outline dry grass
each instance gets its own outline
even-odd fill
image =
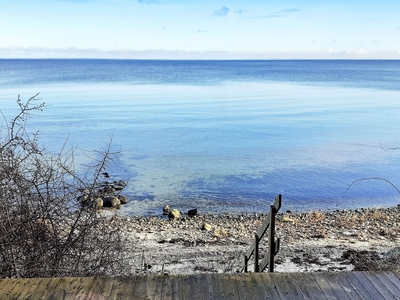
[[[310,212],[307,217],[306,220],[310,222],[316,223],[321,222],[325,219],[325,213],[318,211],[313,211],[315,212]]]

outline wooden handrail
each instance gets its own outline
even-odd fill
[[[254,253],[254,272],[261,272],[268,266],[269,273],[274,271],[274,256],[278,253],[280,245],[280,240],[275,238],[275,223],[276,215],[280,208],[281,208],[282,196],[280,193],[275,199],[274,203],[270,206],[270,210],[267,217],[263,222],[261,226],[255,235],[254,240],[246,252],[244,256],[244,263],[242,269],[243,272],[248,272],[248,262]],[[259,263],[259,244],[264,235],[269,227],[269,248],[267,256]]]

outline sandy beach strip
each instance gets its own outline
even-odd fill
[[[357,270],[398,270],[400,265],[400,230],[400,206],[387,208],[370,208],[329,212],[316,211],[305,213],[281,213],[277,215],[276,235],[281,241],[280,251],[275,258],[275,272],[295,272]],[[267,216],[262,214],[242,215],[221,214],[217,215],[199,215],[192,217],[185,216],[172,221],[165,217],[120,217],[116,215],[110,219],[110,225],[119,227],[127,244],[126,257],[132,274],[182,274],[205,273],[235,273],[240,270],[244,254],[252,241],[255,233]],[[260,258],[267,254],[268,236],[261,241]],[[254,267],[249,264],[249,271]]]

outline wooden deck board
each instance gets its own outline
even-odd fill
[[[182,279],[182,283],[184,287],[186,286],[188,290],[187,294],[188,294],[189,298],[187,299],[205,299],[209,297],[209,286],[208,281],[205,274],[198,274],[200,275],[183,278]]]
[[[316,300],[315,296],[312,292],[310,288],[308,287],[307,282],[304,277],[299,273],[293,273],[292,275],[291,273],[293,280],[294,280],[301,291],[304,298],[304,299],[311,300]]]
[[[285,278],[283,277],[283,273],[276,273],[277,275],[273,274],[275,275],[271,276],[271,277],[277,288],[277,290],[279,293],[281,299],[286,300],[293,300],[292,295],[290,295],[290,291],[285,281]]]
[[[261,277],[261,279],[263,283],[265,292],[267,296],[266,299],[281,299],[279,292],[276,286],[274,281],[272,280],[272,276],[266,276],[271,274],[267,274],[267,275],[263,274]]]
[[[17,290],[14,290],[13,293],[15,299],[21,298],[22,299],[27,299],[32,295],[43,279],[39,278],[34,278],[25,280],[23,281],[26,281],[22,284],[21,285],[22,287],[21,292],[19,295]],[[0,290],[0,295],[2,295],[4,294],[2,290]]]
[[[351,283],[352,282],[349,282],[345,276],[338,276],[337,273],[327,273],[328,277],[328,281],[331,276],[335,278],[335,279],[340,285],[343,290],[346,294],[349,299],[354,300],[361,300],[363,299],[357,292]]]
[[[384,286],[384,288],[388,290],[389,294],[394,295],[400,295],[400,291],[398,287],[391,281],[389,277],[384,274],[385,273],[374,272],[374,275],[381,281]]]
[[[298,286],[294,279],[290,273],[284,273],[283,278],[284,278],[287,285],[290,293],[293,299],[305,300],[303,299],[305,299],[303,294],[301,290]]]
[[[243,291],[241,280],[241,275],[243,274],[236,274],[234,275],[230,275],[231,285],[232,283],[233,295],[234,299],[244,299],[245,297]]]
[[[263,275],[260,273],[252,273],[252,278],[254,287],[258,290],[257,293],[259,297],[258,299],[267,299],[268,297],[267,291],[266,291],[264,282],[262,279]]]
[[[350,296],[349,296],[347,291],[345,290],[343,286],[337,279],[334,275],[334,273],[327,273],[323,274],[324,279],[333,291],[336,298],[339,299],[346,300],[350,300]]]
[[[59,278],[55,283],[54,290],[52,294],[50,295],[49,299],[60,300],[58,299],[63,299],[67,293],[67,291],[71,283],[71,281],[67,278]],[[21,297],[22,299],[26,297]]]
[[[325,294],[321,288],[313,275],[311,273],[311,276],[305,276],[304,279],[307,286],[310,292],[314,297],[315,299],[322,300],[322,299],[326,300],[327,298]]]
[[[224,300],[225,299],[237,299],[237,297],[235,297],[235,290],[233,285],[233,281],[231,279],[232,275],[230,274],[218,274],[220,281],[221,287],[225,296]]]
[[[221,300],[225,298],[225,296],[223,292],[223,290],[221,290],[221,286],[219,280],[219,276],[216,274],[208,274],[207,277],[207,279],[209,283],[209,298],[205,298],[203,299]]]
[[[356,272],[352,273],[354,277],[356,277],[367,291],[370,296],[370,299],[378,300],[379,299],[385,299],[379,292],[375,287],[371,281],[361,272]]]
[[[387,272],[347,272],[331,273],[265,273],[229,274],[168,275],[92,278],[68,278],[6,279],[0,280],[0,299],[67,299],[113,299],[117,300],[128,299],[266,299],[297,299],[301,300],[330,299],[350,300],[363,299],[399,299],[400,293],[400,280],[399,273]]]
[[[384,273],[397,288],[400,292],[400,278],[393,273],[389,272],[384,272]]]
[[[178,299],[178,293],[175,289],[174,287],[175,283],[173,279],[173,276],[167,275],[169,276],[165,276],[163,285],[163,289],[161,297],[161,299],[165,300],[170,299]]]
[[[343,273],[341,276],[345,278],[350,283],[353,288],[354,291],[359,295],[361,299],[369,299],[372,297],[368,292],[368,291],[364,286],[357,278],[354,273]]]
[[[374,273],[370,272],[363,272],[363,275],[367,277],[368,279],[377,290],[381,296],[385,299],[391,299],[395,300],[395,296],[390,293],[390,292]]]
[[[338,298],[333,289],[330,285],[328,281],[326,279],[323,274],[319,273],[313,273],[313,275],[315,279],[322,291],[325,296],[328,300],[334,300],[338,299]]]

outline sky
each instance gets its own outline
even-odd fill
[[[400,0],[395,0],[258,0],[201,0],[197,1],[185,0],[0,0],[0,58],[106,58],[129,59],[400,59]]]

